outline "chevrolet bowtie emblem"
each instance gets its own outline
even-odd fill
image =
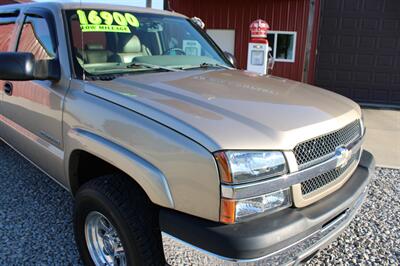
[[[338,147],[335,151],[335,156],[337,159],[337,167],[343,168],[344,167],[347,165],[352,155],[352,151],[347,149],[348,148],[342,147]]]

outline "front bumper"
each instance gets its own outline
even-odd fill
[[[231,225],[226,225],[194,217],[166,209],[160,212],[160,224],[166,261],[172,265],[285,265],[297,264],[307,260],[337,237],[349,224],[361,206],[367,194],[367,188],[374,170],[375,165],[373,156],[368,152],[364,151],[361,158],[360,163],[353,175],[341,189],[312,205],[301,209],[291,208],[249,222]]]

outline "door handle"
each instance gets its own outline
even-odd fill
[[[13,91],[13,84],[10,82],[6,82],[4,85],[4,91],[7,95],[11,96]]]

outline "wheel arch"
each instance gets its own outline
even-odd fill
[[[66,174],[72,194],[75,194],[82,184],[102,174],[107,174],[111,172],[120,171],[130,177],[146,194],[153,203],[168,208],[174,208],[174,203],[167,179],[161,171],[153,165],[133,152],[111,141],[93,133],[82,129],[70,129],[68,133],[67,145],[68,149],[65,155],[65,170]],[[82,159],[84,163],[89,165],[82,165]]]

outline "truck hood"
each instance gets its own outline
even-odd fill
[[[219,150],[290,150],[297,144],[303,141],[340,128],[353,121],[360,118],[361,112],[359,106],[351,100],[331,92],[306,84],[272,76],[261,76],[253,73],[236,70],[191,70],[193,71],[153,73],[138,75],[128,75],[109,81],[93,81],[86,84],[85,91],[90,94],[100,97],[141,114],[187,136],[205,147],[211,152]]]

